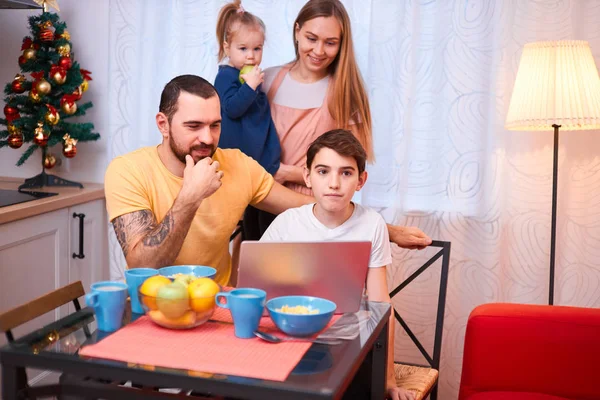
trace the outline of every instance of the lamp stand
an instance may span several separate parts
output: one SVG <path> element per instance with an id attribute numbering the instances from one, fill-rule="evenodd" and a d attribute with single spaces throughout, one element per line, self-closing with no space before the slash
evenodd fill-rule
<path id="1" fill-rule="evenodd" d="M 549 305 L 554 305 L 554 291 L 555 269 L 556 232 L 557 199 L 557 188 L 558 166 L 558 155 L 559 133 L 559 129 L 562 125 L 553 124 L 554 132 L 554 142 L 553 165 L 553 175 L 552 198 L 551 236 L 550 261 L 549 292 Z"/>

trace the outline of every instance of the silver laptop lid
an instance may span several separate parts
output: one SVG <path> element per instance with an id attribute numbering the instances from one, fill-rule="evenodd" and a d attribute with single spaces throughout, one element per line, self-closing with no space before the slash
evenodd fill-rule
<path id="1" fill-rule="evenodd" d="M 288 295 L 303 295 L 321 297 L 335 302 L 337 306 L 336 313 L 357 312 L 359 308 L 365 284 L 371 251 L 371 242 L 266 242 L 244 241 L 241 245 L 237 287 L 250 287 L 262 289 L 267 292 L 267 299 Z"/>

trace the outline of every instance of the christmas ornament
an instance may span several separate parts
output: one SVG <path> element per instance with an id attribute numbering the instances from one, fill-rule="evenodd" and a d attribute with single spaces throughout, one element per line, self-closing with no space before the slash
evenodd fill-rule
<path id="1" fill-rule="evenodd" d="M 65 114 L 70 115 L 74 114 L 77 110 L 77 106 L 75 102 L 75 98 L 74 95 L 64 95 L 61 99 L 60 103 L 61 105 L 61 109 Z"/>
<path id="2" fill-rule="evenodd" d="M 73 98 L 77 101 L 81 99 L 82 97 L 83 92 L 81 86 L 78 86 L 76 90 L 72 93 Z"/>
<path id="3" fill-rule="evenodd" d="M 25 60 L 34 60 L 36 57 L 36 50 L 33 48 L 28 48 L 23 51 L 23 56 Z"/>
<path id="4" fill-rule="evenodd" d="M 20 133 L 13 133 L 15 134 L 10 134 L 8 138 L 8 144 L 10 148 L 16 149 L 21 147 L 23 143 L 23 135 Z"/>
<path id="5" fill-rule="evenodd" d="M 56 160 L 57 161 L 55 156 L 49 153 L 47 154 L 46 155 L 43 164 L 44 168 L 49 169 L 53 168 L 56 164 Z"/>
<path id="6" fill-rule="evenodd" d="M 55 40 L 59 40 L 59 39 L 63 38 L 69 41 L 70 41 L 71 38 L 69 32 L 65 29 L 62 34 L 55 33 Z"/>
<path id="7" fill-rule="evenodd" d="M 44 126 L 43 122 L 39 122 L 37 123 L 38 127 L 34 129 L 34 143 L 42 147 L 47 145 L 48 140 L 49 136 L 49 132 L 44 128 Z"/>
<path id="8" fill-rule="evenodd" d="M 48 111 L 45 116 L 46 123 L 47 121 L 49 125 L 55 125 L 59 122 L 60 118 L 59 114 L 55 107 L 51 106 L 50 104 L 46 104 Z"/>
<path id="9" fill-rule="evenodd" d="M 71 49 L 69 44 L 67 43 L 68 44 L 61 45 L 57 47 L 57 52 L 62 56 L 69 56 L 70 54 Z"/>
<path id="10" fill-rule="evenodd" d="M 6 104 L 4 108 L 4 113 L 7 118 L 14 116 L 19 114 L 19 109 L 16 107 L 11 106 L 8 104 Z"/>
<path id="11" fill-rule="evenodd" d="M 45 95 L 51 92 L 51 84 L 43 78 L 35 82 L 35 87 L 38 93 L 42 95 Z"/>
<path id="12" fill-rule="evenodd" d="M 92 80 L 90 71 L 84 69 L 80 69 L 81 74 L 83 79 L 83 83 L 81 85 L 82 92 L 86 92 L 88 89 L 89 84 L 88 82 Z"/>
<path id="13" fill-rule="evenodd" d="M 14 93 L 22 93 L 26 90 L 23 84 L 25 81 L 25 76 L 21 74 L 16 74 L 16 75 L 11 85 L 11 88 Z"/>
<path id="14" fill-rule="evenodd" d="M 27 61 L 23 55 L 21 55 L 20 57 L 19 55 L 18 62 L 20 66 L 21 66 L 27 62 L 25 61 Z"/>
<path id="15" fill-rule="evenodd" d="M 54 40 L 54 34 L 50 29 L 46 28 L 41 28 L 38 34 L 38 39 L 44 42 L 50 42 Z"/>
<path id="16" fill-rule="evenodd" d="M 66 70 L 58 65 L 52 65 L 51 67 L 50 74 L 55 83 L 59 84 L 60 85 L 64 84 L 66 81 Z"/>
<path id="17" fill-rule="evenodd" d="M 65 70 L 69 70 L 72 66 L 72 61 L 70 57 L 68 56 L 62 56 L 59 60 L 58 65 L 64 69 Z"/>
<path id="18" fill-rule="evenodd" d="M 57 1 L 58 0 L 35 0 L 33 1 L 44 8 L 44 12 L 48 12 L 48 8 L 51 7 L 55 9 L 58 13 L 60 10 Z"/>
<path id="19" fill-rule="evenodd" d="M 29 93 L 29 98 L 32 102 L 37 103 L 38 103 L 41 101 L 41 97 L 43 96 L 40 95 L 35 87 L 32 87 L 32 88 Z"/>
<path id="20" fill-rule="evenodd" d="M 64 143 L 63 146 L 63 155 L 68 158 L 71 158 L 75 156 L 77 152 L 77 146 L 76 148 L 77 139 L 72 139 L 68 133 L 63 136 Z"/>
<path id="21" fill-rule="evenodd" d="M 7 131 L 8 129 L 9 134 L 14 134 L 19 133 L 20 135 L 20 131 L 18 127 L 11 123 L 10 122 L 7 126 Z"/>

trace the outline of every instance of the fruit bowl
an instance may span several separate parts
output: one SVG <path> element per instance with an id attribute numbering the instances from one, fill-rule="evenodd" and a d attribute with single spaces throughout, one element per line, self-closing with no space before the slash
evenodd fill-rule
<path id="1" fill-rule="evenodd" d="M 182 282 L 161 283 L 154 285 L 141 286 L 139 292 L 139 299 L 146 315 L 157 325 L 170 329 L 189 329 L 202 325 L 212 317 L 215 307 L 215 296 L 221 289 L 211 278 L 197 278 L 187 285 Z"/>
<path id="2" fill-rule="evenodd" d="M 336 304 L 329 300 L 321 298 L 308 296 L 284 296 L 271 299 L 266 303 L 266 307 L 273 321 L 278 328 L 285 333 L 291 336 L 311 336 L 319 332 L 324 329 L 331 319 L 336 309 Z M 293 310 L 288 312 L 284 311 L 286 306 L 291 309 L 297 308 L 303 308 L 310 313 L 304 314 L 294 313 Z"/>

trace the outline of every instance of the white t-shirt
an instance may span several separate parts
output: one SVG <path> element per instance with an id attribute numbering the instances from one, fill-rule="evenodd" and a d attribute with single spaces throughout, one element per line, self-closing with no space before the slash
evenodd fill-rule
<path id="1" fill-rule="evenodd" d="M 289 209 L 278 216 L 271 224 L 260 240 L 265 241 L 288 242 L 341 241 L 371 241 L 372 245 L 369 267 L 380 267 L 391 265 L 392 261 L 388 230 L 385 222 L 381 215 L 374 211 L 358 204 L 354 204 L 354 211 L 350 218 L 338 227 L 331 229 L 322 224 L 315 216 L 313 212 L 314 203 L 296 208 Z"/>
<path id="2" fill-rule="evenodd" d="M 321 106 L 326 97 L 328 87 L 330 79 L 329 75 L 315 82 L 309 83 L 305 83 L 299 82 L 293 79 L 288 72 L 285 76 L 273 99 L 273 103 L 291 108 L 300 109 L 308 109 L 317 108 Z M 267 94 L 275 78 L 281 69 L 280 66 L 265 69 L 265 77 L 264 82 L 261 86 L 262 90 Z"/>

